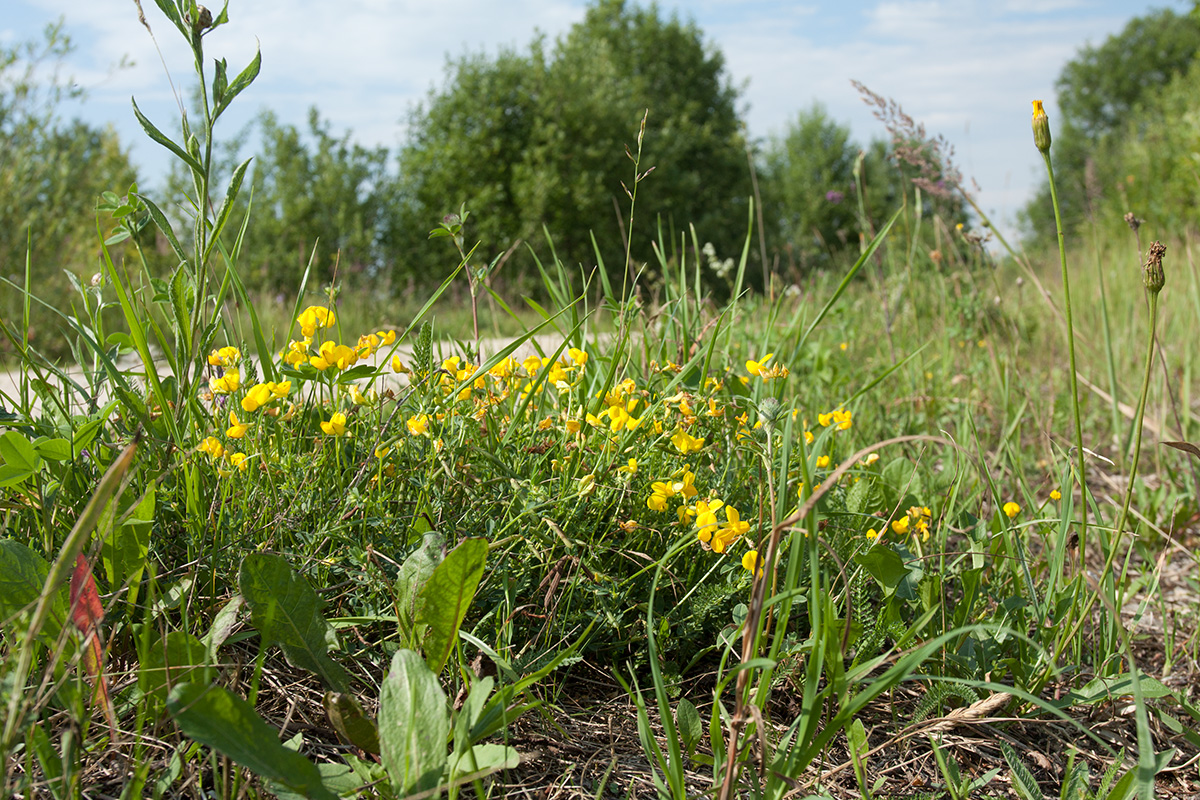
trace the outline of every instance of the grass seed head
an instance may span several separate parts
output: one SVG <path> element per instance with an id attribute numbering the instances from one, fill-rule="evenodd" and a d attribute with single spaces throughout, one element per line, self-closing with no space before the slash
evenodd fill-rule
<path id="1" fill-rule="evenodd" d="M 1162 258 L 1166 251 L 1165 247 L 1161 242 L 1156 240 L 1149 247 L 1146 261 L 1143 271 L 1143 279 L 1146 289 L 1153 294 L 1158 294 L 1163 287 L 1165 280 L 1162 262 Z"/>

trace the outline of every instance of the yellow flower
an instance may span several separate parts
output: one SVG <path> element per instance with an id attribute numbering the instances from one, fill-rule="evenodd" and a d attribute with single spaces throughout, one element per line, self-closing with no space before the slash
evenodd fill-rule
<path id="1" fill-rule="evenodd" d="M 1021 512 L 1021 508 L 1016 502 L 1008 501 L 1003 506 L 1003 511 L 1009 519 L 1015 518 Z"/>
<path id="2" fill-rule="evenodd" d="M 303 311 L 297 319 L 304 337 L 312 337 L 318 328 L 333 327 L 336 323 L 336 317 L 333 311 L 326 307 L 316 306 L 310 306 Z"/>
<path id="3" fill-rule="evenodd" d="M 379 459 L 383 459 L 387 457 L 391 450 L 391 448 L 385 445 L 381 445 L 375 449 L 374 453 L 375 457 Z"/>
<path id="4" fill-rule="evenodd" d="M 727 523 L 719 529 L 712 538 L 712 548 L 715 552 L 722 553 L 732 543 L 749 531 L 749 523 L 741 520 L 739 513 L 735 508 L 726 505 L 725 510 Z"/>
<path id="5" fill-rule="evenodd" d="M 391 362 L 391 368 L 394 373 L 401 374 L 410 374 L 411 371 L 405 366 L 398 355 L 393 355 Z"/>
<path id="6" fill-rule="evenodd" d="M 906 535 L 909 531 L 910 518 L 907 515 L 892 522 L 891 525 L 893 532 L 900 535 Z"/>
<path id="7" fill-rule="evenodd" d="M 224 448 L 221 442 L 214 437 L 211 436 L 204 439 L 197 447 L 198 451 L 209 455 L 210 459 L 214 461 L 220 458 L 224 452 Z"/>
<path id="8" fill-rule="evenodd" d="M 344 436 L 347 432 L 347 418 L 345 414 L 341 412 L 335 412 L 329 421 L 321 421 L 320 426 L 323 432 L 327 435 L 338 437 Z"/>
<path id="9" fill-rule="evenodd" d="M 823 427 L 827 427 L 833 423 L 833 412 L 828 413 L 818 413 L 818 422 Z"/>
<path id="10" fill-rule="evenodd" d="M 865 535 L 868 540 L 874 540 L 880 536 L 880 532 L 877 531 L 873 528 L 869 528 Z"/>
<path id="11" fill-rule="evenodd" d="M 724 505 L 723 501 L 714 499 L 710 501 L 698 501 L 695 506 L 696 516 L 695 522 L 700 540 L 706 544 L 712 540 L 713 534 L 717 532 L 720 526 L 715 513 Z M 715 542 L 711 549 L 717 549 Z"/>
<path id="12" fill-rule="evenodd" d="M 1049 496 L 1051 500 L 1056 501 L 1061 500 L 1061 492 L 1057 490 L 1052 490 Z"/>
<path id="13" fill-rule="evenodd" d="M 846 351 L 848 347 L 848 343 L 843 341 L 840 345 L 840 350 L 842 351 Z"/>
<path id="14" fill-rule="evenodd" d="M 860 461 L 860 465 L 868 467 L 871 466 L 877 462 L 880 458 L 878 453 L 874 452 L 869 454 Z"/>
<path id="15" fill-rule="evenodd" d="M 411 436 L 418 436 L 422 435 L 426 436 L 430 435 L 428 427 L 429 421 L 428 415 L 424 414 L 410 416 L 406 422 L 406 426 Z"/>
<path id="16" fill-rule="evenodd" d="M 577 367 L 583 367 L 587 362 L 589 357 L 588 353 L 580 349 L 572 347 L 568 351 L 568 355 Z"/>
<path id="17" fill-rule="evenodd" d="M 663 482 L 654 482 L 651 487 L 652 493 L 647 500 L 647 506 L 652 510 L 661 512 L 666 510 L 667 506 L 667 500 L 674 496 L 677 492 L 674 484 Z"/>
<path id="18" fill-rule="evenodd" d="M 231 465 L 235 467 L 241 472 L 246 472 L 248 467 L 246 454 L 242 452 L 236 452 L 228 456 Z"/>
<path id="19" fill-rule="evenodd" d="M 230 427 L 227 429 L 226 434 L 229 438 L 236 439 L 243 438 L 252 425 L 240 423 L 235 412 L 231 410 L 229 416 Z"/>
<path id="20" fill-rule="evenodd" d="M 747 551 L 743 556 L 741 561 L 742 567 L 757 577 L 762 577 L 762 570 L 759 564 L 759 555 L 757 551 L 752 549 Z"/>
<path id="21" fill-rule="evenodd" d="M 320 372 L 330 368 L 343 370 L 354 364 L 358 359 L 358 354 L 356 350 L 345 345 L 336 344 L 331 341 L 326 341 L 321 344 L 317 356 L 309 357 L 309 363 Z"/>
<path id="22" fill-rule="evenodd" d="M 832 413 L 832 422 L 837 425 L 839 430 L 848 430 L 852 425 L 852 412 L 840 408 Z"/>
<path id="23" fill-rule="evenodd" d="M 270 386 L 265 383 L 258 383 L 248 391 L 241 401 L 241 405 L 244 411 L 251 413 L 270 402 L 274 399 L 274 395 Z"/>
<path id="24" fill-rule="evenodd" d="M 826 455 L 823 455 L 817 458 L 816 464 L 817 468 L 822 469 L 827 468 L 830 463 L 830 457 Z"/>
<path id="25" fill-rule="evenodd" d="M 810 430 L 805 430 L 803 434 L 806 444 L 810 445 L 814 442 L 815 438 L 814 434 Z"/>
<path id="26" fill-rule="evenodd" d="M 288 348 L 281 352 L 281 356 L 284 362 L 291 366 L 295 366 L 308 360 L 308 348 L 311 344 L 311 338 L 305 338 L 298 341 L 294 340 L 290 342 Z"/>
<path id="27" fill-rule="evenodd" d="M 767 364 L 773 357 L 774 353 L 770 353 L 760 360 L 747 360 L 746 365 L 747 371 L 752 375 L 761 376 L 763 372 L 767 369 Z"/>
<path id="28" fill-rule="evenodd" d="M 625 473 L 631 476 L 637 474 L 638 468 L 638 461 L 634 458 L 629 458 L 626 466 L 618 467 L 617 471 Z"/>
<path id="29" fill-rule="evenodd" d="M 213 366 L 219 366 L 227 369 L 234 366 L 240 361 L 241 354 L 237 347 L 227 346 L 219 349 L 215 349 L 208 355 L 208 363 Z"/>
<path id="30" fill-rule="evenodd" d="M 594 473 L 589 473 L 579 478 L 577 484 L 577 491 L 580 496 L 587 496 L 594 493 L 596 487 Z"/>
<path id="31" fill-rule="evenodd" d="M 371 390 L 368 395 L 363 394 L 356 384 L 350 384 L 348 390 L 352 400 L 357 405 L 372 405 L 376 396 L 375 390 Z"/>
<path id="32" fill-rule="evenodd" d="M 671 441 L 681 454 L 687 455 L 688 453 L 700 451 L 704 447 L 705 439 L 693 437 L 681 428 L 671 437 Z"/>
<path id="33" fill-rule="evenodd" d="M 209 378 L 209 388 L 215 394 L 230 394 L 237 391 L 240 384 L 240 374 L 236 368 L 230 368 L 225 370 L 224 374 L 219 378 Z"/>

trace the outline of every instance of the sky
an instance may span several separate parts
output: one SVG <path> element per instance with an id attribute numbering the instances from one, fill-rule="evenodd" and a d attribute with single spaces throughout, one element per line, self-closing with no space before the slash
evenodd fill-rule
<path id="1" fill-rule="evenodd" d="M 817 101 L 862 144 L 886 134 L 849 82 L 854 79 L 898 103 L 931 134 L 943 134 L 955 148 L 955 161 L 965 177 L 978 183 L 980 204 L 1002 231 L 1013 233 L 1017 214 L 1045 174 L 1030 131 L 1031 99 L 1043 99 L 1055 130 L 1054 82 L 1064 64 L 1085 44 L 1100 44 L 1131 18 L 1163 6 L 1183 13 L 1193 5 L 1186 0 L 852 0 L 805 2 L 771 0 L 659 0 L 661 11 L 696 21 L 710 45 L 723 53 L 731 82 L 739 88 L 750 135 L 761 142 L 783 133 L 789 121 Z M 403 142 L 409 109 L 445 82 L 447 57 L 525 47 L 539 31 L 553 41 L 584 17 L 584 0 L 459 0 L 453 3 L 410 0 L 341 0 L 335 6 L 327 0 L 232 0 L 229 23 L 206 38 L 206 55 L 226 58 L 234 75 L 262 48 L 262 73 L 218 125 L 217 137 L 232 137 L 261 109 L 271 109 L 281 121 L 306 129 L 308 108 L 316 106 L 338 135 L 348 130 L 358 143 L 395 149 Z M 172 87 L 185 90 L 193 74 L 176 32 L 152 0 L 140 0 L 155 38 L 137 21 L 137 0 L 5 0 L 6 12 L 0 20 L 0 46 L 38 38 L 47 24 L 62 18 L 76 48 L 62 71 L 87 92 L 87 101 L 66 111 L 96 125 L 113 124 L 147 184 L 157 185 L 166 173 L 169 155 L 145 137 L 131 114 L 130 97 L 164 131 L 174 130 L 179 110 Z"/>

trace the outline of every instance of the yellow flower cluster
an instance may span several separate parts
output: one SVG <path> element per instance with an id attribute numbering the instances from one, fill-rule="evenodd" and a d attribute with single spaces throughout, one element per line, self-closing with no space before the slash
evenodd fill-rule
<path id="1" fill-rule="evenodd" d="M 778 378 L 786 378 L 790 373 L 786 366 L 778 364 L 769 364 L 774 355 L 770 353 L 760 360 L 748 360 L 746 363 L 746 369 L 752 375 L 760 377 L 762 380 L 767 381 Z"/>
<path id="2" fill-rule="evenodd" d="M 836 426 L 838 430 L 848 430 L 852 425 L 852 412 L 841 408 L 828 413 L 822 413 L 818 415 L 818 422 L 823 427 L 829 427 L 831 424 Z"/>
<path id="3" fill-rule="evenodd" d="M 902 536 L 911 535 L 923 542 L 929 540 L 931 533 L 929 527 L 929 523 L 931 519 L 931 510 L 927 507 L 919 507 L 915 506 L 909 508 L 906 515 L 890 523 L 891 530 L 896 534 Z M 877 532 L 873 528 L 866 533 L 868 538 L 873 539 L 882 534 L 883 530 Z"/>

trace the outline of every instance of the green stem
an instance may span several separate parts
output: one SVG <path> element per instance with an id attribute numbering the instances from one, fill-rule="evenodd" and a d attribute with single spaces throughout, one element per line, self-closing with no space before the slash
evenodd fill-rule
<path id="1" fill-rule="evenodd" d="M 1146 362 L 1142 385 L 1135 420 L 1134 446 L 1132 458 L 1129 468 L 1129 476 L 1121 513 L 1116 530 L 1117 538 L 1121 535 L 1127 522 L 1135 480 L 1140 458 L 1145 407 L 1151 375 L 1155 346 L 1155 336 L 1158 301 L 1158 293 L 1149 292 L 1150 310 L 1150 330 L 1148 338 Z M 1117 548 L 1112 548 L 1114 555 Z M 1112 561 L 1112 555 L 1108 561 Z"/>
<path id="2" fill-rule="evenodd" d="M 1080 556 L 1079 564 L 1081 568 L 1086 551 L 1087 517 L 1087 494 L 1082 427 L 1079 403 L 1073 323 L 1065 245 L 1064 231 L 1061 219 L 1052 165 L 1048 152 L 1042 152 L 1046 166 L 1055 218 L 1058 240 L 1065 311 L 1069 360 L 1071 397 L 1074 420 L 1078 472 L 1077 477 L 1081 494 L 1081 524 L 1078 549 Z"/>

